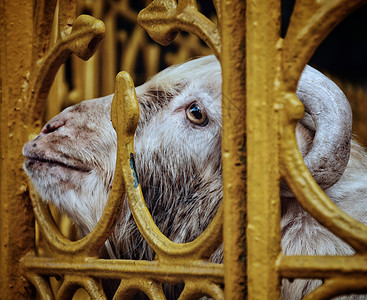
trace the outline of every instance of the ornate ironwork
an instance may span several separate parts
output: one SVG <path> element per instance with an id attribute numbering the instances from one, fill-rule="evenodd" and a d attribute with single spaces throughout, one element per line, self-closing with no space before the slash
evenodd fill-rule
<path id="1" fill-rule="evenodd" d="M 117 76 L 111 115 L 118 138 L 117 166 L 112 190 L 104 212 L 96 228 L 81 240 L 71 241 L 60 233 L 46 205 L 33 193 L 31 201 L 42 236 L 51 251 L 48 256 L 34 253 L 34 237 L 26 179 L 20 168 L 22 158 L 20 149 L 30 134 L 39 131 L 48 93 L 58 69 L 72 53 L 84 59 L 91 57 L 106 31 L 102 22 L 85 14 L 75 18 L 77 7 L 75 1 L 59 0 L 48 1 L 42 0 L 33 3 L 19 0 L 11 2 L 0 2 L 1 16 L 1 172 L 10 176 L 1 176 L 1 293 L 9 298 L 27 298 L 33 295 L 29 283 L 35 286 L 41 299 L 53 299 L 53 292 L 47 276 L 62 276 L 63 280 L 56 295 L 58 299 L 71 298 L 77 289 L 82 286 L 92 299 L 105 299 L 101 278 L 122 279 L 115 298 L 131 297 L 138 289 L 153 299 L 164 299 L 162 283 L 186 283 L 179 299 L 189 299 L 206 295 L 216 299 L 280 299 L 280 278 L 321 278 L 325 283 L 308 295 L 306 299 L 322 299 L 354 291 L 359 292 L 367 290 L 367 228 L 338 209 L 323 192 L 310 175 L 297 148 L 294 128 L 305 112 L 295 93 L 298 80 L 305 65 L 324 37 L 346 16 L 365 2 L 356 0 L 319 1 L 301 0 L 296 2 L 287 34 L 283 39 L 280 35 L 280 0 L 214 1 L 219 26 L 199 12 L 196 0 L 154 0 L 137 18 L 155 41 L 164 44 L 171 43 L 179 31 L 184 30 L 192 33 L 204 40 L 221 62 L 223 71 L 223 154 L 224 202 L 211 224 L 195 241 L 185 244 L 176 244 L 165 237 L 154 223 L 144 202 L 140 188 L 135 186 L 129 162 L 133 147 L 133 138 L 139 114 L 131 78 L 124 72 Z M 280 208 L 279 181 L 282 177 L 286 179 L 303 208 L 331 231 L 350 244 L 356 251 L 356 255 L 349 257 L 335 257 L 283 256 L 280 247 Z M 159 257 L 154 261 L 104 260 L 98 258 L 98 251 L 112 231 L 121 210 L 122 194 L 127 192 L 136 222 L 143 236 Z M 224 244 L 224 265 L 207 262 L 209 256 L 221 242 L 222 229 Z M 139 47 L 146 42 L 140 29 L 136 29 L 132 41 Z M 55 10 L 58 14 L 55 43 L 50 44 L 52 24 Z M 121 1 L 121 8 L 128 18 L 135 18 L 126 1 Z M 84 95 L 76 84 L 76 99 Z M 24 18 L 19 21 L 19 5 Z M 158 53 L 152 47 L 149 55 Z M 156 66 L 149 65 L 149 70 L 156 70 Z M 17 61 L 18 47 L 21 59 Z M 21 33 L 25 40 L 17 38 Z M 118 5 L 112 0 L 109 5 Z"/>

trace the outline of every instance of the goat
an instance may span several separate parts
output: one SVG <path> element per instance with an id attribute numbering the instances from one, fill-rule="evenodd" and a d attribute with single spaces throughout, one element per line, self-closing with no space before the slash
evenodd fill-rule
<path id="1" fill-rule="evenodd" d="M 221 128 L 221 70 L 219 62 L 211 55 L 166 69 L 136 89 L 140 112 L 139 122 L 135 135 L 136 168 L 146 203 L 158 227 L 170 239 L 179 243 L 192 241 L 206 228 L 217 211 L 222 199 Z M 66 109 L 47 123 L 36 138 L 25 145 L 22 152 L 25 157 L 24 169 L 45 202 L 53 204 L 75 222 L 83 236 L 94 228 L 104 209 L 111 187 L 114 174 L 116 154 L 116 134 L 112 126 L 110 114 L 112 100 L 111 96 L 85 101 Z M 330 198 L 343 210 L 361 222 L 367 222 L 367 154 L 351 136 L 351 115 L 348 101 L 335 84 L 313 68 L 306 66 L 300 79 L 297 94 L 306 107 L 305 118 L 297 125 L 296 135 L 299 148 L 311 173 Z M 282 250 L 287 255 L 352 255 L 354 250 L 322 226 L 302 209 L 287 187 L 282 186 Z M 106 248 L 110 258 L 154 260 L 154 254 L 138 231 L 125 200 L 121 217 L 109 241 L 114 246 Z M 284 299 L 300 299 L 320 284 L 320 280 L 296 280 L 292 282 L 285 279 L 282 283 L 282 294 Z M 212 261 L 221 262 L 223 257 L 222 247 L 212 255 Z M 366 298 L 355 294 L 353 299 Z"/>

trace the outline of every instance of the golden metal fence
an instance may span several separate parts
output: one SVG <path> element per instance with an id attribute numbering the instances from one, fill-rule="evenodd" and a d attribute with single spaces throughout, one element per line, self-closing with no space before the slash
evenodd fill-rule
<path id="1" fill-rule="evenodd" d="M 117 75 L 112 114 L 113 123 L 118 135 L 118 159 L 113 187 L 103 216 L 92 233 L 78 241 L 71 241 L 60 234 L 46 206 L 34 194 L 30 201 L 27 181 L 21 167 L 22 161 L 21 148 L 31 135 L 40 130 L 47 97 L 57 71 L 72 53 L 86 60 L 91 57 L 105 34 L 105 25 L 94 17 L 83 15 L 76 18 L 77 2 L 68 0 L 10 1 L 1 0 L 0 4 L 1 18 L 0 40 L 1 94 L 1 207 L 0 226 L 1 254 L 1 297 L 5 299 L 34 298 L 34 286 L 40 299 L 54 299 L 47 276 L 62 276 L 63 280 L 56 299 L 70 299 L 78 287 L 84 288 L 92 299 L 105 299 L 101 278 L 115 278 L 122 279 L 115 298 L 128 298 L 138 289 L 152 299 L 164 299 L 162 283 L 186 283 L 179 299 L 191 299 L 206 295 L 216 299 L 280 299 L 280 278 L 323 278 L 325 283 L 305 298 L 310 299 L 324 299 L 349 290 L 367 291 L 367 228 L 342 212 L 331 202 L 309 174 L 298 151 L 294 134 L 296 124 L 303 115 L 303 106 L 294 94 L 302 70 L 321 41 L 342 19 L 366 2 L 354 0 L 319 1 L 301 0 L 296 2 L 288 30 L 284 39 L 280 35 L 280 0 L 261 1 L 253 0 L 213 1 L 217 14 L 217 25 L 198 11 L 196 0 L 154 0 L 138 15 L 139 22 L 154 40 L 162 44 L 170 44 L 178 32 L 184 30 L 199 36 L 210 48 L 221 62 L 223 73 L 223 204 L 209 227 L 195 241 L 185 244 L 176 244 L 166 238 L 155 225 L 146 207 L 140 190 L 135 188 L 129 163 L 138 111 L 130 77 L 124 73 Z M 279 178 L 285 178 L 302 206 L 331 231 L 353 246 L 357 253 L 350 257 L 332 257 L 284 256 L 281 252 Z M 159 257 L 154 261 L 105 260 L 97 258 L 99 249 L 111 233 L 121 208 L 121 195 L 124 191 L 128 194 L 139 229 L 148 243 Z M 43 239 L 52 252 L 46 256 L 35 253 L 34 236 L 34 216 L 37 220 Z M 209 263 L 207 258 L 222 241 L 222 230 L 224 245 L 224 264 Z M 88 97 L 87 88 L 76 84 L 76 98 Z M 54 40 L 50 43 L 55 10 L 58 15 Z M 127 0 L 121 8 L 131 19 L 136 16 L 128 12 Z M 136 33 L 137 44 L 143 43 L 140 33 Z M 156 71 L 156 66 L 149 65 L 149 70 Z"/>

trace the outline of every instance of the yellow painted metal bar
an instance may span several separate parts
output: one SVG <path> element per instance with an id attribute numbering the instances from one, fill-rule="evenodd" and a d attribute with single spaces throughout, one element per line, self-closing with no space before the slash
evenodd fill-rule
<path id="1" fill-rule="evenodd" d="M 277 91 L 274 83 L 279 79 L 279 65 L 281 57 L 280 46 L 280 1 L 274 0 L 264 1 L 248 0 L 246 16 L 246 56 L 247 70 L 246 74 L 247 120 L 247 149 L 248 161 L 247 198 L 248 220 L 247 228 L 248 262 L 248 288 L 249 299 L 280 299 L 280 278 L 274 265 L 280 253 L 280 213 L 278 143 L 278 123 L 276 101 Z"/>
<path id="2" fill-rule="evenodd" d="M 38 297 L 43 300 L 52 300 L 54 299 L 52 290 L 50 286 L 48 278 L 41 275 L 36 274 L 28 272 L 27 271 L 26 277 L 31 284 L 36 288 L 37 296 Z M 29 297 L 32 295 L 28 294 L 27 296 Z"/>
<path id="3" fill-rule="evenodd" d="M 147 207 L 146 207 L 141 188 L 137 176 L 135 168 L 133 144 L 135 131 L 139 118 L 139 109 L 134 87 L 132 80 L 128 73 L 124 72 L 120 72 L 117 76 L 116 81 L 117 85 L 112 106 L 112 115 L 114 115 L 113 122 L 116 129 L 118 139 L 121 150 L 117 153 L 120 160 L 128 197 L 130 208 L 140 231 L 146 240 L 158 256 L 160 261 L 165 260 L 176 260 L 177 258 L 190 260 L 204 258 L 208 258 L 221 245 L 222 221 L 222 209 L 220 208 L 212 223 L 208 227 L 196 240 L 185 244 L 178 244 L 171 241 L 162 233 L 154 222 Z"/>
<path id="4" fill-rule="evenodd" d="M 296 2 L 287 35 L 284 40 L 283 47 L 284 52 L 281 67 L 283 74 L 282 85 L 279 86 L 279 118 L 281 123 L 280 138 L 280 150 L 281 173 L 288 183 L 302 207 L 332 232 L 347 242 L 357 251 L 357 255 L 350 257 L 308 257 L 300 256 L 280 257 L 278 263 L 279 272 L 282 277 L 297 278 L 320 278 L 325 279 L 324 284 L 305 297 L 305 299 L 328 299 L 334 296 L 352 292 L 366 292 L 366 259 L 365 254 L 367 250 L 367 227 L 352 218 L 343 212 L 330 200 L 316 183 L 305 166 L 301 155 L 297 149 L 295 134 L 296 123 L 303 117 L 303 106 L 295 95 L 298 80 L 305 65 L 323 39 L 345 16 L 365 2 L 366 1 L 326 1 L 314 2 L 305 0 Z"/>
<path id="5" fill-rule="evenodd" d="M 286 256 L 282 255 L 277 262 L 279 272 L 282 277 L 289 278 L 329 278 L 335 276 L 353 276 L 358 277 L 367 274 L 367 257 L 358 255 L 352 256 Z"/>
<path id="6" fill-rule="evenodd" d="M 303 115 L 303 107 L 295 95 L 296 85 L 303 67 L 324 37 L 349 13 L 367 1 L 347 0 L 327 1 L 297 0 L 286 38 L 280 39 L 280 0 L 258 1 L 254 0 L 214 1 L 218 19 L 218 27 L 200 13 L 195 0 L 155 0 L 139 16 L 140 21 L 153 38 L 164 45 L 171 42 L 179 30 L 187 30 L 202 38 L 221 61 L 223 73 L 223 185 L 224 201 L 215 218 L 202 235 L 192 242 L 185 244 L 173 243 L 159 231 L 145 205 L 134 169 L 133 138 L 139 115 L 135 92 L 131 78 L 125 73 L 117 75 L 116 91 L 112 107 L 112 120 L 118 136 L 117 168 L 111 194 L 101 220 L 93 232 L 77 242 L 72 242 L 60 234 L 47 208 L 36 195 L 32 196 L 34 211 L 45 242 L 52 251 L 51 257 L 37 256 L 31 251 L 34 247 L 33 219 L 27 195 L 26 179 L 21 169 L 22 160 L 21 149 L 29 133 L 40 127 L 40 121 L 51 82 L 58 68 L 72 52 L 85 59 L 90 57 L 104 34 L 104 24 L 94 18 L 82 16 L 75 19 L 76 1 L 59 0 L 58 27 L 58 40 L 54 46 L 49 47 L 52 19 L 57 1 L 29 1 L 19 0 L 11 2 L 0 0 L 0 25 L 1 140 L 0 265 L 0 293 L 7 298 L 33 298 L 32 282 L 42 299 L 53 299 L 52 291 L 45 277 L 58 274 L 64 278 L 56 298 L 71 298 L 78 287 L 83 287 L 92 299 L 105 299 L 100 278 L 123 279 L 115 297 L 119 298 L 130 297 L 138 290 L 145 292 L 150 298 L 164 299 L 162 283 L 186 283 L 180 299 L 189 299 L 205 295 L 218 299 L 280 299 L 280 278 L 323 278 L 326 282 L 305 299 L 322 299 L 353 290 L 367 292 L 367 235 L 366 227 L 340 212 L 319 188 L 308 172 L 298 151 L 294 134 L 296 124 Z M 303 207 L 331 230 L 350 243 L 357 251 L 357 255 L 350 257 L 329 257 L 283 256 L 280 250 L 280 207 L 279 184 L 280 174 L 286 179 Z M 99 250 L 114 228 L 123 202 L 125 187 L 133 215 L 143 236 L 159 257 L 155 261 L 97 260 Z M 224 265 L 207 262 L 210 255 L 220 245 L 222 229 L 224 233 Z M 22 18 L 18 17 L 22 5 Z"/>
<path id="7" fill-rule="evenodd" d="M 35 6 L 33 26 L 35 35 L 33 37 L 32 44 L 33 42 L 32 53 L 32 65 L 36 61 L 42 58 L 47 48 L 49 47 L 51 34 L 52 26 L 48 26 L 53 22 L 57 0 L 50 0 L 48 1 L 36 1 Z M 72 10 L 68 13 L 73 13 L 76 11 Z"/>
<path id="8" fill-rule="evenodd" d="M 344 213 L 327 197 L 314 180 L 303 163 L 303 159 L 297 148 L 295 136 L 295 125 L 303 116 L 303 106 L 295 95 L 298 80 L 303 69 L 313 53 L 326 35 L 347 15 L 367 1 L 324 1 L 312 4 L 307 0 L 297 2 L 284 43 L 283 68 L 288 80 L 283 79 L 282 91 L 283 95 L 281 101 L 285 107 L 280 114 L 284 128 L 281 133 L 281 152 L 282 174 L 286 179 L 303 208 L 310 212 L 319 222 L 353 246 L 359 253 L 367 253 L 367 227 Z"/>
<path id="9" fill-rule="evenodd" d="M 27 87 L 28 82 L 26 76 L 31 66 L 33 15 L 33 2 L 28 0 L 20 1 L 2 1 L 0 3 L 0 93 L 1 97 L 0 112 L 1 116 L 0 133 L 0 168 L 1 172 L 0 187 L 1 198 L 0 203 L 0 295 L 5 299 L 25 299 L 34 296 L 34 290 L 29 282 L 25 278 L 25 271 L 19 259 L 34 248 L 34 223 L 32 209 L 27 194 L 27 180 L 21 166 L 23 159 L 21 149 L 27 139 L 26 130 L 26 125 L 23 121 L 27 113 L 25 106 L 27 100 L 24 96 L 24 91 Z M 20 8 L 22 13 L 20 18 Z"/>
<path id="10" fill-rule="evenodd" d="M 34 273 L 45 275 L 57 275 L 68 274 L 92 276 L 108 278 L 138 278 L 151 279 L 173 283 L 176 283 L 184 278 L 188 278 L 196 280 L 202 278 L 217 283 L 222 283 L 224 275 L 224 269 L 222 264 L 216 264 L 203 261 L 181 262 L 178 260 L 174 263 L 170 262 L 166 263 L 157 261 L 110 260 L 89 258 L 71 260 L 64 257 L 55 258 L 43 257 L 37 257 L 33 255 L 27 255 L 23 260 L 26 269 Z"/>
<path id="11" fill-rule="evenodd" d="M 336 296 L 352 294 L 357 292 L 362 293 L 367 293 L 367 277 L 365 272 L 364 274 L 354 278 L 336 275 L 335 277 L 328 279 L 324 281 L 323 285 L 310 293 L 303 298 L 304 300 L 331 299 Z"/>
<path id="12" fill-rule="evenodd" d="M 246 1 L 221 1 L 222 27 L 221 37 L 222 41 L 221 59 L 223 83 L 222 98 L 222 121 L 223 125 L 222 138 L 223 185 L 224 223 L 224 254 L 225 276 L 225 299 L 243 299 L 247 296 L 246 269 L 247 264 L 246 251 L 246 203 L 247 194 L 246 181 L 248 176 L 246 148 L 246 62 L 246 40 L 245 31 L 247 24 L 245 20 L 246 14 Z"/>

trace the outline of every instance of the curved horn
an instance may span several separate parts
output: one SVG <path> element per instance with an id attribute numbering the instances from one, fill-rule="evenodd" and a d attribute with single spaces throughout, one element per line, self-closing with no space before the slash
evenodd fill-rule
<path id="1" fill-rule="evenodd" d="M 315 134 L 311 150 L 304 156 L 304 161 L 311 174 L 322 189 L 327 189 L 337 182 L 343 174 L 346 168 L 349 159 L 352 130 L 352 114 L 349 102 L 337 85 L 325 76 L 310 66 L 306 66 L 300 78 L 296 94 L 305 106 L 305 111 L 309 113 L 315 125 Z"/>

